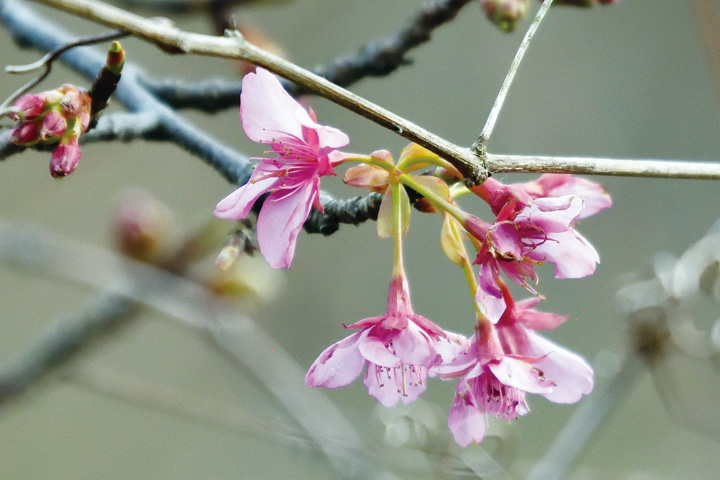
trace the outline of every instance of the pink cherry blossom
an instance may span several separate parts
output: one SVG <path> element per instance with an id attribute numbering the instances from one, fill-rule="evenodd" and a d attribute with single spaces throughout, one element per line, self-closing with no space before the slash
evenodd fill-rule
<path id="1" fill-rule="evenodd" d="M 258 68 L 256 72 L 245 76 L 242 83 L 240 118 L 246 135 L 255 142 L 270 144 L 271 152 L 279 155 L 274 158 L 265 158 L 258 164 L 249 181 L 217 204 L 215 215 L 220 218 L 234 220 L 246 218 L 258 197 L 269 192 L 258 215 L 257 234 L 261 252 L 273 268 L 288 268 L 292 263 L 297 237 L 312 207 L 323 210 L 319 197 L 320 176 L 335 175 L 333 168 L 334 162 L 341 154 L 335 151 L 349 144 L 347 135 L 334 128 L 317 124 L 313 111 L 307 112 L 283 89 L 279 81 L 268 71 Z"/>
<path id="2" fill-rule="evenodd" d="M 499 213 L 494 224 L 486 226 L 476 218 L 471 232 L 483 242 L 474 263 L 480 265 L 478 288 L 476 299 L 482 312 L 491 322 L 496 322 L 505 309 L 505 303 L 498 284 L 501 270 L 510 280 L 537 294 L 527 281 L 537 281 L 534 266 L 547 262 L 555 264 L 555 278 L 580 278 L 592 274 L 599 259 L 597 252 L 572 226 L 585 206 L 582 198 L 574 195 L 555 198 L 538 198 L 519 209 L 514 198 L 509 199 Z"/>
<path id="3" fill-rule="evenodd" d="M 464 337 L 444 331 L 428 319 L 413 312 L 406 279 L 403 275 L 393 277 L 389 288 L 387 312 L 383 315 L 364 319 L 348 327 L 360 330 L 326 349 L 311 366 L 305 378 L 306 384 L 313 387 L 339 388 L 347 385 L 358 377 L 364 366 L 367 366 L 364 382 L 370 394 L 386 407 L 392 406 L 399 400 L 406 404 L 414 402 L 425 389 L 428 369 L 449 362 L 467 347 Z"/>
<path id="4" fill-rule="evenodd" d="M 519 208 L 538 198 L 549 197 L 559 197 L 571 195 L 582 197 L 584 201 L 584 207 L 577 219 L 590 216 L 604 209 L 611 207 L 612 201 L 601 185 L 582 178 L 576 177 L 569 174 L 544 174 L 537 180 L 524 183 L 515 183 L 506 185 L 492 178 L 488 179 L 481 185 L 473 188 L 473 192 L 485 200 L 497 215 L 510 198 L 514 198 Z"/>
<path id="5" fill-rule="evenodd" d="M 527 393 L 539 394 L 556 403 L 574 403 L 593 389 L 593 370 L 581 357 L 545 339 L 534 332 L 535 328 L 554 328 L 567 318 L 556 314 L 537 312 L 531 308 L 540 300 L 536 298 L 514 303 L 507 289 L 502 287 L 508 307 L 496 326 L 486 321 L 479 326 L 467 352 L 459 354 L 452 363 L 430 369 L 430 373 L 445 378 L 462 377 L 458 383 L 448 418 L 448 425 L 457 443 L 464 447 L 473 442 L 479 443 L 483 439 L 488 414 L 508 421 L 529 412 L 525 397 Z"/>

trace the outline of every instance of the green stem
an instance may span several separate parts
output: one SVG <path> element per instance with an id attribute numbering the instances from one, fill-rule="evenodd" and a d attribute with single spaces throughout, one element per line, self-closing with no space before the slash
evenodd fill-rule
<path id="1" fill-rule="evenodd" d="M 399 177 L 399 182 L 411 188 L 429 200 L 439 209 L 446 212 L 455 218 L 462 224 L 466 221 L 469 215 L 458 207 L 440 197 L 430 190 L 426 188 L 415 180 L 411 175 L 405 174 L 401 174 Z"/>
<path id="2" fill-rule="evenodd" d="M 404 275 L 404 270 L 402 254 L 402 244 L 403 230 L 402 226 L 403 222 L 402 215 L 402 205 L 401 190 L 403 186 L 399 184 L 390 185 L 392 198 L 393 220 L 393 237 L 394 247 L 393 270 L 393 275 L 396 276 Z"/>

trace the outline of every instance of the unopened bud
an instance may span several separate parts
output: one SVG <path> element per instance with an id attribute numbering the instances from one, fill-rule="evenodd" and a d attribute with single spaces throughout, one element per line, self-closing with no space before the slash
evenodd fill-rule
<path id="1" fill-rule="evenodd" d="M 239 257 L 241 253 L 241 249 L 236 245 L 228 245 L 222 248 L 216 260 L 216 266 L 221 270 L 227 270 L 236 262 Z"/>
<path id="2" fill-rule="evenodd" d="M 90 110 L 91 99 L 87 91 L 81 90 L 74 86 L 69 84 L 64 84 L 57 90 L 63 94 L 63 95 L 59 103 L 66 118 L 79 117 L 83 111 L 89 113 Z"/>
<path id="3" fill-rule="evenodd" d="M 124 193 L 119 203 L 114 222 L 114 230 L 117 244 L 120 251 L 129 256 L 138 260 L 156 264 L 162 263 L 170 255 L 179 237 L 176 219 L 171 209 L 150 194 L 139 190 L 133 190 Z"/>
<path id="4" fill-rule="evenodd" d="M 116 41 L 111 44 L 109 49 L 105 67 L 112 73 L 115 75 L 120 75 L 122 71 L 124 65 L 125 59 L 125 53 L 120 43 Z"/>
<path id="5" fill-rule="evenodd" d="M 238 227 L 228 235 L 227 239 L 216 260 L 216 266 L 221 270 L 227 270 L 234 265 L 243 252 L 251 256 L 255 252 L 255 247 L 251 241 L 251 225 L 248 220 L 238 221 Z"/>
<path id="6" fill-rule="evenodd" d="M 24 146 L 30 145 L 36 143 L 40 137 L 40 125 L 37 123 L 25 123 L 14 129 L 11 134 L 11 141 L 17 145 Z"/>
<path id="7" fill-rule="evenodd" d="M 50 110 L 44 117 L 40 130 L 39 135 L 42 140 L 46 140 L 61 137 L 65 132 L 67 128 L 67 121 L 61 114 L 54 110 Z"/>
<path id="8" fill-rule="evenodd" d="M 530 0 L 483 0 L 482 6 L 488 18 L 503 31 L 508 32 L 514 30 L 516 23 L 527 15 L 530 4 Z"/>
<path id="9" fill-rule="evenodd" d="M 75 169 L 81 158 L 81 151 L 78 142 L 78 137 L 71 135 L 63 138 L 53 152 L 50 164 L 50 172 L 52 177 L 57 178 L 61 178 L 70 174 Z"/>
<path id="10" fill-rule="evenodd" d="M 8 113 L 9 118 L 15 121 L 29 121 L 33 120 L 43 112 L 46 104 L 45 96 L 42 94 L 28 94 L 20 97 L 13 105 L 9 114 Z"/>

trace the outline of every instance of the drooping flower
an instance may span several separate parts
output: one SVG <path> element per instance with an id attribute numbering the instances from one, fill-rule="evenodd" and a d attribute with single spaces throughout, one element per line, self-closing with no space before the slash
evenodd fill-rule
<path id="1" fill-rule="evenodd" d="M 287 268 L 292 264 L 297 237 L 312 207 L 323 210 L 319 197 L 320 176 L 335 175 L 333 165 L 342 155 L 335 150 L 345 147 L 349 142 L 347 135 L 334 128 L 317 124 L 313 111 L 307 112 L 285 91 L 279 81 L 268 71 L 258 68 L 256 72 L 245 76 L 242 83 L 240 118 L 246 135 L 255 142 L 269 144 L 272 152 L 279 156 L 272 158 L 265 158 L 258 164 L 249 181 L 217 204 L 215 215 L 220 218 L 234 220 L 246 218 L 258 197 L 269 192 L 258 215 L 257 230 L 258 241 L 261 252 L 271 266 L 275 268 Z"/>
<path id="2" fill-rule="evenodd" d="M 364 382 L 370 394 L 386 407 L 392 406 L 399 400 L 406 404 L 414 402 L 425 389 L 428 369 L 449 362 L 466 348 L 466 340 L 461 336 L 446 332 L 429 320 L 415 313 L 411 306 L 407 281 L 403 274 L 392 278 L 389 289 L 387 312 L 382 316 L 367 318 L 347 327 L 358 331 L 326 349 L 311 366 L 305 378 L 306 384 L 312 387 L 338 388 L 348 385 L 358 377 L 364 366 L 367 366 Z"/>
<path id="3" fill-rule="evenodd" d="M 458 383 L 448 419 L 448 425 L 457 443 L 464 447 L 473 442 L 480 443 L 484 437 L 488 414 L 508 421 L 529 412 L 525 397 L 527 393 L 539 394 L 556 403 L 574 403 L 593 389 L 593 372 L 590 366 L 579 356 L 545 339 L 532 330 L 554 328 L 567 318 L 556 314 L 539 312 L 531 308 L 540 300 L 536 298 L 514 303 L 507 289 L 503 284 L 502 288 L 508 307 L 496 326 L 488 322 L 481 322 L 467 352 L 459 354 L 452 363 L 431 369 L 431 373 L 446 378 L 462 377 Z"/>
<path id="4" fill-rule="evenodd" d="M 536 199 L 547 197 L 578 196 L 584 199 L 584 207 L 577 218 L 581 219 L 592 215 L 604 209 L 611 207 L 612 203 L 611 199 L 602 186 L 591 181 L 568 174 L 544 174 L 539 179 L 524 183 L 518 183 L 504 184 L 492 178 L 487 179 L 483 184 L 473 187 L 472 191 L 486 201 L 497 216 L 500 211 L 511 198 L 515 200 L 517 207 L 521 208 Z"/>
<path id="5" fill-rule="evenodd" d="M 589 394 L 593 388 L 593 370 L 583 358 L 548 340 L 535 332 L 537 330 L 547 330 L 555 328 L 568 318 L 558 314 L 538 311 L 533 308 L 542 300 L 536 297 L 514 302 L 506 285 L 500 284 L 508 308 L 496 326 L 499 338 L 504 350 L 523 357 L 539 359 L 532 365 L 541 371 L 544 377 L 552 381 L 554 385 L 551 392 L 542 396 L 556 403 L 576 403 L 583 394 Z"/>
<path id="6" fill-rule="evenodd" d="M 519 209 L 513 196 L 506 202 L 492 225 L 485 224 L 475 217 L 470 228 L 471 233 L 483 242 L 474 263 L 480 265 L 478 290 L 475 298 L 481 310 L 491 322 L 496 322 L 506 307 L 501 290 L 498 285 L 501 270 L 515 283 L 537 294 L 527 281 L 536 281 L 534 266 L 547 262 L 555 264 L 555 278 L 579 278 L 592 274 L 599 259 L 597 252 L 572 226 L 584 208 L 583 198 L 574 196 L 566 196 L 555 198 L 537 198 Z"/>

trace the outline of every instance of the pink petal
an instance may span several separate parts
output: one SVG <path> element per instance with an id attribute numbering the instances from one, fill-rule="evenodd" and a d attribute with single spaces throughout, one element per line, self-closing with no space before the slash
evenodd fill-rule
<path id="1" fill-rule="evenodd" d="M 491 248 L 507 259 L 514 259 L 518 260 L 523 258 L 523 248 L 520 235 L 515 225 L 509 222 L 496 223 L 489 231 L 488 238 L 491 243 Z"/>
<path id="2" fill-rule="evenodd" d="M 392 338 L 394 352 L 396 356 L 406 363 L 429 367 L 439 364 L 443 358 L 435 351 L 435 342 L 422 330 L 413 322 L 409 322 L 407 328 L 402 330 Z"/>
<path id="3" fill-rule="evenodd" d="M 397 356 L 389 351 L 384 341 L 381 340 L 373 336 L 368 336 L 364 341 L 359 344 L 359 350 L 363 357 L 369 362 L 383 367 L 396 368 L 401 366 L 402 362 Z"/>
<path id="4" fill-rule="evenodd" d="M 516 302 L 516 307 L 518 311 L 517 320 L 528 328 L 534 330 L 543 330 L 554 329 L 570 317 L 548 312 L 540 312 L 530 308 L 542 300 L 540 297 L 535 297 Z"/>
<path id="5" fill-rule="evenodd" d="M 276 77 L 266 70 L 258 67 L 255 73 L 249 73 L 243 78 L 242 85 L 240 112 L 241 121 L 246 134 L 251 140 L 261 143 L 276 143 L 279 139 L 294 138 L 303 138 L 302 124 L 297 120 L 296 113 L 299 110 L 306 113 L 302 108 L 284 89 Z"/>
<path id="6" fill-rule="evenodd" d="M 215 210 L 214 215 L 219 218 L 230 220 L 237 220 L 246 218 L 255 202 L 258 198 L 272 188 L 280 181 L 278 177 L 272 176 L 263 179 L 261 178 L 280 170 L 269 162 L 261 162 L 257 166 L 250 179 L 246 184 L 237 189 L 218 203 Z"/>
<path id="7" fill-rule="evenodd" d="M 556 267 L 555 278 L 580 278 L 593 274 L 596 266 L 599 261 L 599 256 L 593 247 L 578 233 L 574 229 L 549 235 L 547 241 L 537 246 L 528 256 L 535 260 L 544 262 L 551 261 Z"/>
<path id="8" fill-rule="evenodd" d="M 545 232 L 563 232 L 568 230 L 572 222 L 577 219 L 583 208 L 584 203 L 582 197 L 573 197 L 567 196 L 558 198 L 541 198 L 526 206 L 518 215 L 515 220 L 518 224 L 529 223 L 538 227 Z"/>
<path id="9" fill-rule="evenodd" d="M 485 416 L 474 402 L 471 395 L 467 390 L 466 382 L 463 378 L 458 385 L 448 419 L 448 425 L 456 442 L 461 446 L 466 447 L 473 442 L 480 443 L 484 437 L 485 429 Z"/>
<path id="10" fill-rule="evenodd" d="M 314 131 L 317 136 L 318 148 L 319 155 L 327 155 L 329 151 L 345 147 L 350 143 L 349 137 L 343 132 L 333 127 L 321 125 L 312 120 L 303 108 L 295 112 L 296 120 L 303 126 Z"/>
<path id="11" fill-rule="evenodd" d="M 493 323 L 497 323 L 506 308 L 506 303 L 503 297 L 502 292 L 497 285 L 498 272 L 489 264 L 496 261 L 492 258 L 487 263 L 481 264 L 479 274 L 478 289 L 475 298 L 475 300 L 482 313 Z"/>
<path id="12" fill-rule="evenodd" d="M 529 393 L 542 394 L 548 394 L 552 392 L 553 387 L 551 383 L 539 377 L 533 369 L 535 365 L 531 365 L 524 361 L 505 356 L 498 361 L 489 363 L 488 367 L 499 381 L 503 384 Z"/>
<path id="13" fill-rule="evenodd" d="M 584 208 L 578 218 L 585 218 L 611 206 L 612 202 L 610 197 L 602 186 L 593 182 L 567 174 L 544 174 L 535 182 L 544 189 L 544 193 L 539 196 L 552 196 L 575 195 L 582 197 L 584 200 Z"/>
<path id="14" fill-rule="evenodd" d="M 524 354 L 543 358 L 533 366 L 543 371 L 545 378 L 557 384 L 550 393 L 543 394 L 548 400 L 558 403 L 573 403 L 578 401 L 583 394 L 589 394 L 593 388 L 593 371 L 586 361 L 576 354 L 567 350 L 528 330 L 529 350 Z"/>
<path id="15" fill-rule="evenodd" d="M 305 378 L 306 385 L 312 387 L 338 388 L 348 385 L 358 377 L 365 362 L 357 346 L 366 336 L 368 332 L 358 332 L 325 349 L 311 366 Z"/>
<path id="16" fill-rule="evenodd" d="M 316 176 L 311 185 L 301 186 L 294 192 L 277 199 L 278 193 L 285 194 L 280 190 L 271 194 L 265 201 L 258 217 L 257 226 L 257 239 L 262 254 L 272 268 L 287 268 L 291 265 L 298 235 L 312 207 L 313 199 L 316 193 L 315 180 L 319 180 Z"/>

